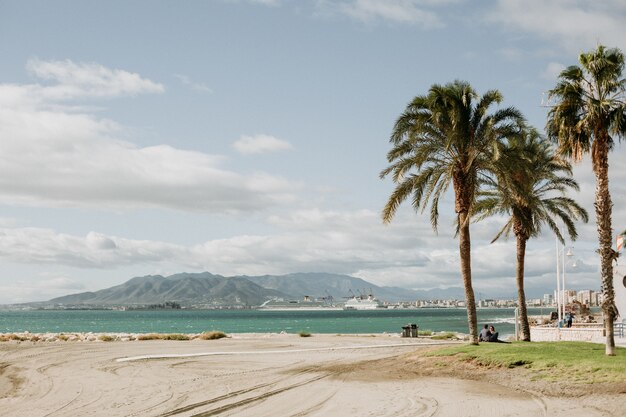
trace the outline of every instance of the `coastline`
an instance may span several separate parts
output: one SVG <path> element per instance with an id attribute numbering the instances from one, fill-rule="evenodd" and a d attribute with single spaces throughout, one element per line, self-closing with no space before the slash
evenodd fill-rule
<path id="1" fill-rule="evenodd" d="M 298 416 L 357 416 L 484 415 L 514 415 L 599 416 L 613 415 L 626 405 L 626 394 L 579 396 L 574 402 L 565 392 L 555 396 L 543 393 L 539 384 L 522 377 L 515 379 L 516 372 L 494 379 L 494 372 L 484 373 L 471 368 L 452 374 L 424 355 L 427 351 L 443 344 L 455 344 L 422 338 L 402 338 L 394 334 L 333 335 L 317 334 L 307 337 L 284 333 L 247 333 L 216 340 L 149 340 L 129 343 L 14 342 L 0 343 L 0 415 L 34 417 L 76 415 L 119 416 L 213 415 Z M 133 357 L 137 360 L 119 360 Z"/>

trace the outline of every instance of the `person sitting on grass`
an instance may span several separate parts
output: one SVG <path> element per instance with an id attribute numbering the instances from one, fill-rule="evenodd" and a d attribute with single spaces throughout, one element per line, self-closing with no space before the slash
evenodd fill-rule
<path id="1" fill-rule="evenodd" d="M 479 341 L 482 342 L 486 342 L 490 341 L 491 336 L 491 332 L 489 330 L 489 326 L 486 324 L 485 324 L 479 335 Z"/>
<path id="2" fill-rule="evenodd" d="M 511 342 L 506 342 L 498 339 L 499 334 L 500 333 L 496 332 L 495 327 L 492 325 L 490 325 L 488 330 L 490 334 L 488 342 L 506 343 L 510 343 Z"/>

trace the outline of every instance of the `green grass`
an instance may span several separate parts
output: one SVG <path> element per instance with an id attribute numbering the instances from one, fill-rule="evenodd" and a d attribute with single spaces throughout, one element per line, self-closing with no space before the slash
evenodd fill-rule
<path id="1" fill-rule="evenodd" d="M 480 366 L 510 368 L 523 367 L 532 372 L 532 379 L 544 379 L 550 381 L 564 381 L 578 383 L 613 382 L 624 382 L 626 378 L 626 348 L 616 348 L 617 355 L 612 357 L 606 356 L 604 345 L 581 342 L 537 342 L 531 343 L 517 342 L 512 344 L 483 343 L 478 346 L 468 345 L 449 347 L 430 352 L 427 356 L 452 356 L 461 361 L 469 361 Z"/>
<path id="2" fill-rule="evenodd" d="M 453 339 L 457 339 L 457 337 L 456 333 L 449 332 L 445 332 L 443 333 L 433 334 L 431 338 L 435 340 L 442 340 Z"/>
<path id="3" fill-rule="evenodd" d="M 430 336 L 434 333 L 433 332 L 432 330 L 418 330 L 418 336 Z"/>

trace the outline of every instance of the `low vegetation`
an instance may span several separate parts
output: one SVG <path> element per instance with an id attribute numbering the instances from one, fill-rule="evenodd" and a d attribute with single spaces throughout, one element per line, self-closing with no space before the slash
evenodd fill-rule
<path id="1" fill-rule="evenodd" d="M 0 342 L 15 341 L 22 341 L 26 340 L 26 338 L 19 336 L 15 334 L 7 334 L 5 335 L 0 335 Z"/>
<path id="2" fill-rule="evenodd" d="M 142 334 L 138 336 L 137 335 L 137 340 L 141 341 L 154 340 L 160 340 L 162 335 L 154 333 L 149 333 L 151 334 Z"/>
<path id="3" fill-rule="evenodd" d="M 460 362 L 469 363 L 486 368 L 513 368 L 522 367 L 529 371 L 533 380 L 545 380 L 551 382 L 564 382 L 581 384 L 626 382 L 626 348 L 617 348 L 615 357 L 605 356 L 603 345 L 583 342 L 546 342 L 526 343 L 520 342 L 511 344 L 483 343 L 477 346 L 473 345 L 462 345 L 438 349 L 428 353 L 428 356 L 456 358 Z"/>
<path id="4" fill-rule="evenodd" d="M 441 332 L 443 333 L 432 334 L 431 338 L 437 340 L 439 340 L 458 339 L 458 337 L 456 333 L 450 332 Z"/>
<path id="5" fill-rule="evenodd" d="M 160 335 L 160 339 L 165 340 L 174 340 L 185 341 L 190 340 L 190 337 L 184 334 L 162 334 L 164 335 Z"/>
<path id="6" fill-rule="evenodd" d="M 105 334 L 98 336 L 98 339 L 104 342 L 108 342 L 115 341 L 115 337 L 110 335 Z"/>
<path id="7" fill-rule="evenodd" d="M 297 334 L 301 337 L 311 337 L 311 333 L 303 331 L 301 331 Z"/>
<path id="8" fill-rule="evenodd" d="M 199 335 L 197 339 L 206 340 L 214 340 L 228 337 L 224 332 L 218 331 L 208 331 L 210 332 L 205 332 Z"/>

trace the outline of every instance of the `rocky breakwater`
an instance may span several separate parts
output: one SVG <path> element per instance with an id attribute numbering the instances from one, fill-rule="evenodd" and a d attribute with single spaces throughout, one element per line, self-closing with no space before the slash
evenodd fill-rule
<path id="1" fill-rule="evenodd" d="M 15 343 L 25 342 L 40 343 L 69 342 L 124 342 L 154 340 L 206 340 L 219 339 L 225 337 L 229 337 L 225 333 L 218 331 L 208 331 L 208 332 L 189 334 L 132 333 L 73 333 L 69 332 L 65 333 L 32 333 L 28 332 L 10 333 L 0 333 L 0 342 Z"/>

